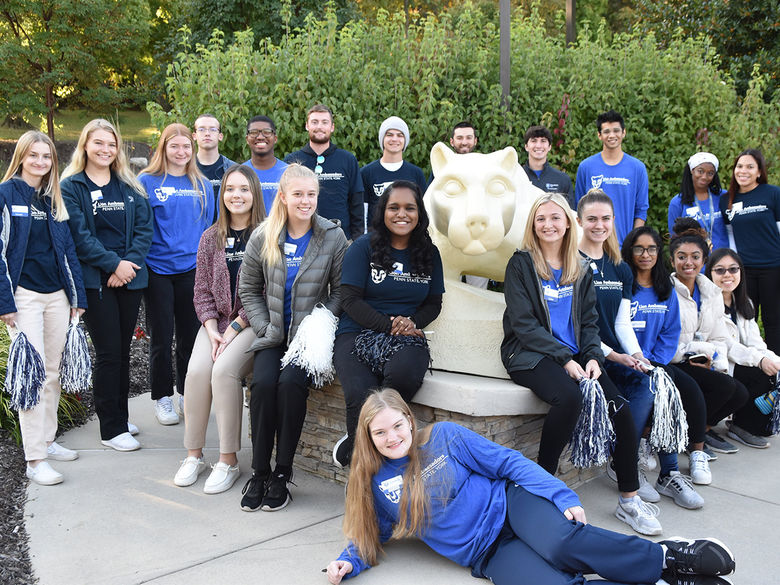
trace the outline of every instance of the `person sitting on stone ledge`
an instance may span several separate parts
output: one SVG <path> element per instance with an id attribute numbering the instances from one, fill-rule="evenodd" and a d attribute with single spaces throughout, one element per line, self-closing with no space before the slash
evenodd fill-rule
<path id="1" fill-rule="evenodd" d="M 657 519 L 658 508 L 645 503 L 636 493 L 639 487 L 637 463 L 638 438 L 628 405 L 602 367 L 603 356 L 597 323 L 596 296 L 591 270 L 584 269 L 578 252 L 574 215 L 563 195 L 551 193 L 539 197 L 529 212 L 521 249 L 512 256 L 506 269 L 505 284 L 506 309 L 503 317 L 504 337 L 501 348 L 502 361 L 513 381 L 532 390 L 537 396 L 551 406 L 543 425 L 538 458 L 539 465 L 552 475 L 556 473 L 560 455 L 571 438 L 579 417 L 583 401 L 579 383 L 584 378 L 598 379 L 610 408 L 616 439 L 613 457 L 620 495 L 615 515 L 641 534 L 658 535 L 663 530 Z"/>
<path id="2" fill-rule="evenodd" d="M 420 431 L 408 405 L 395 390 L 385 389 L 368 396 L 360 412 L 346 498 L 344 533 L 350 542 L 338 558 L 327 565 L 326 574 L 331 585 L 356 576 L 376 563 L 383 544 L 391 539 L 419 537 L 436 552 L 457 563 L 471 568 L 472 576 L 489 579 L 493 584 L 580 585 L 586 582 L 583 574 L 596 574 L 606 579 L 601 585 L 617 585 L 629 583 L 683 585 L 725 585 L 729 582 L 718 576 L 731 573 L 735 567 L 734 556 L 724 544 L 712 538 L 696 540 L 674 538 L 655 543 L 636 536 L 623 535 L 588 524 L 579 497 L 563 483 L 518 452 L 498 445 L 453 422 L 439 422 Z"/>
<path id="3" fill-rule="evenodd" d="M 354 242 L 346 253 L 342 274 L 343 313 L 337 332 L 334 350 L 334 364 L 345 396 L 347 434 L 336 443 L 333 452 L 334 463 L 341 468 L 349 464 L 360 407 L 372 389 L 387 383 L 398 389 L 406 400 L 411 400 L 421 385 L 430 361 L 430 355 L 422 329 L 435 319 L 440 312 L 444 288 L 441 258 L 428 233 L 429 222 L 419 186 L 411 181 L 394 181 L 384 192 L 376 204 L 368 233 Z M 367 363 L 356 355 L 356 349 L 377 346 L 383 338 L 393 342 L 376 354 L 374 363 Z"/>

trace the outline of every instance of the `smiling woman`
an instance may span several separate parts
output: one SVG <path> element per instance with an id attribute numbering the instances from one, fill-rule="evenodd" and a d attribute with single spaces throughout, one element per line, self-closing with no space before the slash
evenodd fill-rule
<path id="1" fill-rule="evenodd" d="M 422 330 L 439 315 L 444 290 L 442 266 L 439 254 L 428 233 L 429 222 L 418 184 L 408 181 L 394 181 L 378 200 L 369 233 L 357 239 L 346 253 L 342 278 L 344 315 L 340 321 L 335 344 L 334 364 L 344 391 L 347 433 L 335 446 L 333 452 L 334 463 L 340 467 L 349 465 L 358 413 L 371 388 L 387 384 L 397 389 L 406 400 L 411 400 L 421 385 L 430 361 L 430 354 Z M 376 350 L 369 359 L 366 346 L 374 347 L 376 342 Z M 354 353 L 361 349 L 360 357 Z"/>

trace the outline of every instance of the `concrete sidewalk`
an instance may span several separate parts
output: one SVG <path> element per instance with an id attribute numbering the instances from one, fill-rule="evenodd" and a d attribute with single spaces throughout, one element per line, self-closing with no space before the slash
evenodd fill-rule
<path id="1" fill-rule="evenodd" d="M 50 488 L 30 484 L 25 514 L 33 567 L 41 585 L 125 585 L 147 583 L 158 585 L 209 585 L 250 582 L 275 585 L 328 583 L 321 571 L 342 549 L 343 486 L 300 473 L 291 489 L 294 499 L 288 508 L 275 513 L 245 513 L 239 507 L 241 488 L 250 475 L 250 444 L 246 438 L 239 459 L 243 474 L 232 490 L 215 496 L 202 493 L 206 472 L 192 488 L 175 487 L 172 478 L 185 454 L 182 443 L 184 424 L 165 428 L 156 422 L 148 393 L 130 400 L 130 418 L 140 429 L 141 451 L 121 454 L 100 445 L 97 420 L 63 435 L 58 442 L 81 453 L 75 462 L 53 462 L 54 467 L 65 474 L 65 483 Z M 732 582 L 744 585 L 775 585 L 780 582 L 780 561 L 776 555 L 777 519 L 780 515 L 780 441 L 773 448 L 761 451 L 743 447 L 736 455 L 722 455 L 711 464 L 715 484 L 699 489 L 706 502 L 704 510 L 684 511 L 665 497 L 660 504 L 664 535 L 714 536 L 728 543 L 737 557 L 737 570 Z M 387 545 L 387 556 L 380 565 L 360 576 L 359 582 L 366 585 L 411 582 L 454 585 L 475 584 L 468 571 L 440 557 L 415 541 Z M 590 523 L 630 534 L 631 530 L 613 516 L 617 496 L 615 484 L 603 476 L 578 489 Z M 206 445 L 216 446 L 216 427 L 212 416 Z M 217 448 L 206 449 L 206 461 L 217 462 Z M 681 456 L 681 470 L 687 471 L 687 457 Z M 518 585 L 545 585 L 526 583 L 519 574 Z"/>

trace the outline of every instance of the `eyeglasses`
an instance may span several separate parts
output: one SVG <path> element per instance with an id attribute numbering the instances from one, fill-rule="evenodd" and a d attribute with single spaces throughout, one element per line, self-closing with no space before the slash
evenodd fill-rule
<path id="1" fill-rule="evenodd" d="M 269 128 L 265 128 L 260 130 L 256 129 L 250 130 L 247 132 L 247 136 L 251 138 L 257 138 L 261 133 L 264 137 L 269 138 L 275 135 L 275 131 Z"/>
<path id="2" fill-rule="evenodd" d="M 220 132 L 220 129 L 216 127 L 197 127 L 196 130 L 197 133 L 210 133 L 215 134 Z"/>
<path id="3" fill-rule="evenodd" d="M 326 158 L 322 155 L 318 155 L 316 160 L 317 164 L 314 169 L 314 172 L 318 175 L 320 175 L 323 171 L 323 167 L 321 166 L 324 162 Z"/>
<path id="4" fill-rule="evenodd" d="M 722 276 L 727 273 L 733 274 L 731 275 L 736 274 L 740 272 L 739 266 L 721 267 L 720 266 L 712 269 L 712 272 L 720 276 Z"/>
<path id="5" fill-rule="evenodd" d="M 653 246 L 645 247 L 636 245 L 631 247 L 632 254 L 635 256 L 642 256 L 646 252 L 650 256 L 656 256 L 658 253 L 658 246 Z"/>

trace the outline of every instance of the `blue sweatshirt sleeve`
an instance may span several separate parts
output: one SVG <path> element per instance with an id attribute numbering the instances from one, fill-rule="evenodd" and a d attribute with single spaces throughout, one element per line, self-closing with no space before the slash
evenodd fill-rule
<path id="1" fill-rule="evenodd" d="M 673 226 L 676 219 L 682 216 L 683 206 L 681 201 L 681 197 L 679 194 L 672 198 L 669 204 L 668 209 L 667 217 L 668 231 L 671 235 L 673 232 Z"/>
<path id="2" fill-rule="evenodd" d="M 587 173 L 587 159 L 578 165 L 575 181 L 575 194 L 574 198 L 575 206 L 574 208 L 576 212 L 576 206 L 581 198 L 584 196 L 587 191 L 586 185 L 587 179 L 586 177 Z"/>
<path id="3" fill-rule="evenodd" d="M 372 567 L 363 560 L 360 556 L 356 546 L 351 541 L 340 555 L 337 560 L 350 562 L 353 567 L 352 571 L 344 576 L 344 579 L 353 578 L 363 571 Z M 380 541 L 383 544 L 391 538 L 393 530 L 393 521 L 389 514 L 377 504 L 375 499 L 374 504 L 378 525 Z"/>
<path id="4" fill-rule="evenodd" d="M 649 208 L 649 181 L 647 171 L 645 166 L 641 161 L 637 161 L 639 166 L 638 175 L 634 214 L 634 219 L 647 220 L 647 212 Z"/>
<path id="5" fill-rule="evenodd" d="M 666 313 L 662 329 L 659 333 L 655 344 L 653 348 L 653 354 L 657 362 L 664 364 L 669 364 L 672 360 L 677 351 L 681 330 L 681 326 L 679 304 L 676 292 L 672 291 L 668 300 L 669 309 Z"/>
<path id="6" fill-rule="evenodd" d="M 564 482 L 551 475 L 534 462 L 526 458 L 519 452 L 499 445 L 466 428 L 454 423 L 444 422 L 436 424 L 441 425 L 451 436 L 450 450 L 462 464 L 475 472 L 490 478 L 511 480 L 531 493 L 549 500 L 562 512 L 571 507 L 581 505 L 579 498 Z"/>

